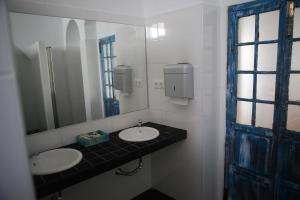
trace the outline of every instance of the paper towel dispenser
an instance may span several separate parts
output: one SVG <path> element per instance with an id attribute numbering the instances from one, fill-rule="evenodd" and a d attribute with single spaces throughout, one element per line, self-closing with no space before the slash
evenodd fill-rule
<path id="1" fill-rule="evenodd" d="M 131 93 L 132 91 L 132 68 L 128 66 L 122 65 L 118 65 L 120 66 L 116 66 L 113 70 L 113 85 L 114 89 L 119 90 L 123 93 Z"/>
<path id="2" fill-rule="evenodd" d="M 194 97 L 194 90 L 193 71 L 193 67 L 191 64 L 187 63 L 181 63 L 177 64 L 171 65 L 166 65 L 164 68 L 164 72 L 165 92 L 165 96 L 173 97 L 186 98 L 190 99 Z"/>

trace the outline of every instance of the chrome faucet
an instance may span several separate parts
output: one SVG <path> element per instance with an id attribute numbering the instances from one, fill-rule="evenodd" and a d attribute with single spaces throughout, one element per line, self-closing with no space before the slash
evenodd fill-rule
<path id="1" fill-rule="evenodd" d="M 142 126 L 142 120 L 140 120 L 142 119 L 138 120 L 138 125 L 137 123 L 138 127 L 140 127 Z"/>

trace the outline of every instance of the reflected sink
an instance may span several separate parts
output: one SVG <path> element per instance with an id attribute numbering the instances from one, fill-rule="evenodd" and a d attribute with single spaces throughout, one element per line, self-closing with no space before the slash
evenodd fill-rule
<path id="1" fill-rule="evenodd" d="M 120 132 L 119 134 L 119 138 L 125 141 L 134 142 L 142 142 L 154 139 L 158 137 L 159 135 L 159 131 L 153 128 L 149 127 L 141 126 L 143 127 L 137 127 L 126 129 Z"/>
<path id="2" fill-rule="evenodd" d="M 63 171 L 68 169 L 74 166 L 80 162 L 82 158 L 82 153 L 79 151 L 74 149 L 68 148 L 62 148 L 58 149 L 55 149 L 40 153 L 37 155 L 33 156 L 30 160 L 30 162 L 32 174 L 37 175 L 44 175 L 51 174 Z"/>

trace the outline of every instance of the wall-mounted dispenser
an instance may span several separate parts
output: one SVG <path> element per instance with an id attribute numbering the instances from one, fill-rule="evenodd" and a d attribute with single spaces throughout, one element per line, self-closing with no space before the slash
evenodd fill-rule
<path id="1" fill-rule="evenodd" d="M 180 64 L 166 65 L 164 68 L 164 72 L 165 92 L 165 96 L 171 97 L 171 102 L 182 105 L 186 105 L 188 104 L 188 100 L 193 98 L 194 96 L 194 88 L 193 71 L 193 67 L 191 64 L 187 63 L 178 63 Z"/>
<path id="2" fill-rule="evenodd" d="M 114 87 L 116 90 L 120 90 L 122 93 L 126 93 L 128 94 L 132 92 L 132 68 L 128 66 L 122 65 L 120 65 L 115 68 L 114 67 L 113 74 L 114 75 L 113 82 Z"/>

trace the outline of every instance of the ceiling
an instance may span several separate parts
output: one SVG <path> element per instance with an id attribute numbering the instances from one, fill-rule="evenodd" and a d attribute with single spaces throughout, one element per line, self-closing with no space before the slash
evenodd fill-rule
<path id="1" fill-rule="evenodd" d="M 9 0 L 12 2 L 16 3 L 20 2 L 24 3 L 25 2 L 41 4 L 46 4 L 50 5 L 70 7 L 81 8 L 89 10 L 101 11 L 102 12 L 114 14 L 131 16 L 138 17 L 147 17 L 172 11 L 202 3 L 207 4 L 214 5 L 218 5 L 220 0 Z"/>

